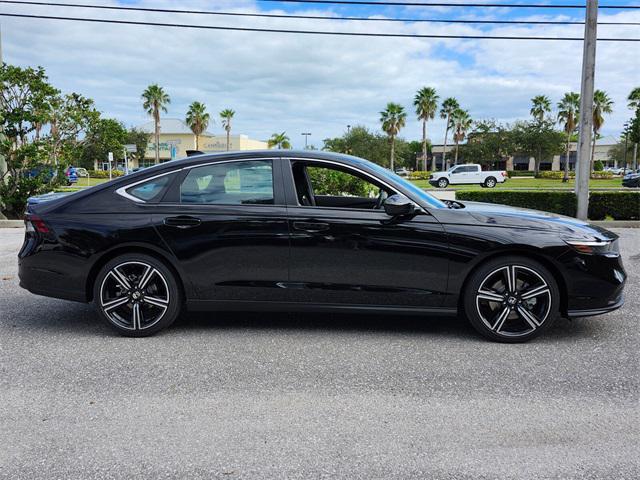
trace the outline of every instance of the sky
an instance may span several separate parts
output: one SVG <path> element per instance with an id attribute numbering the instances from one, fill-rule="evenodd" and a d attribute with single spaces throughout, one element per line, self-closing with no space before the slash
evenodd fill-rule
<path id="1" fill-rule="evenodd" d="M 421 138 L 421 124 L 416 118 L 412 102 L 416 91 L 425 86 L 435 87 L 441 99 L 454 96 L 474 119 L 495 119 L 506 123 L 529 117 L 530 98 L 541 93 L 549 96 L 555 106 L 565 92 L 580 90 L 582 42 L 345 37 L 180 29 L 0 17 L 4 61 L 15 65 L 45 67 L 51 83 L 64 92 L 77 92 L 94 99 L 99 110 L 131 127 L 150 121 L 139 96 L 148 84 L 159 83 L 172 98 L 166 116 L 183 119 L 191 101 L 204 102 L 216 120 L 208 130 L 218 135 L 224 132 L 216 114 L 225 107 L 236 110 L 232 131 L 265 141 L 273 132 L 287 132 L 295 148 L 304 146 L 303 132 L 312 132 L 309 142 L 321 149 L 323 139 L 344 134 L 347 125 L 364 125 L 379 132 L 379 117 L 387 102 L 401 103 L 408 112 L 407 124 L 399 136 L 412 140 Z M 387 33 L 582 36 L 583 26 L 542 26 L 446 24 L 439 23 L 371 22 L 245 18 L 133 12 L 90 11 L 76 8 L 0 4 L 0 12 L 138 20 L 175 23 Z M 447 7 L 416 7 L 304 5 L 246 0 L 99 0 L 99 4 L 205 10 L 393 18 L 583 20 L 584 10 Z M 617 136 L 631 115 L 626 99 L 631 89 L 640 85 L 640 43 L 599 42 L 597 48 L 596 88 L 605 90 L 615 102 L 613 114 L 606 117 L 602 134 Z M 599 26 L 599 37 L 640 38 L 640 26 Z M 640 22 L 640 10 L 600 10 L 599 21 Z M 433 143 L 443 143 L 445 121 L 437 118 L 428 125 L 428 135 Z M 600 5 L 638 5 L 637 0 L 600 0 Z M 575 0 L 536 0 L 535 4 L 581 4 Z"/>

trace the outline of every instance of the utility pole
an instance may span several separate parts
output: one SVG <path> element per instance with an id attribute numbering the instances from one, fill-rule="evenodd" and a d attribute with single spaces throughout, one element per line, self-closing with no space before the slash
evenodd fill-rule
<path id="1" fill-rule="evenodd" d="M 581 88 L 580 122 L 576 169 L 577 218 L 586 220 L 588 215 L 589 193 L 589 182 L 591 170 L 590 159 L 591 140 L 593 131 L 593 104 L 595 69 L 597 30 L 598 0 L 587 0 L 586 7 Z"/>
<path id="2" fill-rule="evenodd" d="M 308 132 L 305 132 L 300 134 L 305 137 L 305 150 L 308 149 L 308 136 L 309 136 L 312 134 Z"/>
<path id="3" fill-rule="evenodd" d="M 626 123 L 624 125 L 625 129 L 624 131 L 625 135 L 624 152 L 624 160 L 623 175 L 626 174 L 627 168 L 627 159 L 628 141 L 629 125 L 630 124 Z"/>

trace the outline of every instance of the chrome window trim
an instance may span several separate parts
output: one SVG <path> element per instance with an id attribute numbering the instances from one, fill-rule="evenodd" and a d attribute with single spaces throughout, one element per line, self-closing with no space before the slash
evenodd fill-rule
<path id="1" fill-rule="evenodd" d="M 143 200 L 132 195 L 127 192 L 127 190 L 143 183 L 168 175 L 176 173 L 183 169 L 177 169 L 179 170 L 174 170 L 143 179 L 139 181 L 126 185 L 117 189 L 115 193 L 123 197 L 133 201 L 137 203 L 148 203 L 147 201 Z"/>

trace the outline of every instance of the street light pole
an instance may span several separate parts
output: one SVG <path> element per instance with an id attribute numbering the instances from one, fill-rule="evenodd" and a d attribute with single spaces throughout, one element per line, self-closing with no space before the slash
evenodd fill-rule
<path id="1" fill-rule="evenodd" d="M 624 131 L 625 135 L 624 152 L 624 160 L 623 175 L 626 174 L 627 166 L 627 157 L 628 141 L 629 125 L 630 124 L 626 123 L 624 125 L 625 129 Z"/>
<path id="2" fill-rule="evenodd" d="M 587 0 L 585 20 L 585 32 L 584 36 L 581 90 L 580 122 L 576 169 L 577 218 L 586 220 L 588 215 L 589 191 L 589 183 L 591 168 L 590 161 L 591 155 L 591 139 L 593 128 L 593 104 L 595 69 L 597 26 L 598 0 Z"/>
<path id="3" fill-rule="evenodd" d="M 308 147 L 308 136 L 312 135 L 311 134 L 310 132 L 305 132 L 301 133 L 305 138 L 305 151 Z"/>

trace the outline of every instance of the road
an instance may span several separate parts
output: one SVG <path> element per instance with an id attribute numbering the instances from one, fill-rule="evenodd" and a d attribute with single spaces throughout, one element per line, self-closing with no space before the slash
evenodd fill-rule
<path id="1" fill-rule="evenodd" d="M 244 478 L 453 479 L 639 479 L 639 411 L 640 229 L 620 229 L 625 265 L 630 275 L 625 308 L 605 316 L 570 321 L 561 319 L 544 337 L 522 346 L 484 342 L 463 320 L 357 316 L 353 315 L 231 314 L 187 315 L 164 333 L 148 339 L 121 338 L 97 321 L 91 306 L 33 296 L 17 286 L 16 255 L 23 235 L 21 230 L 2 229 L 0 237 L 0 479 Z"/>

